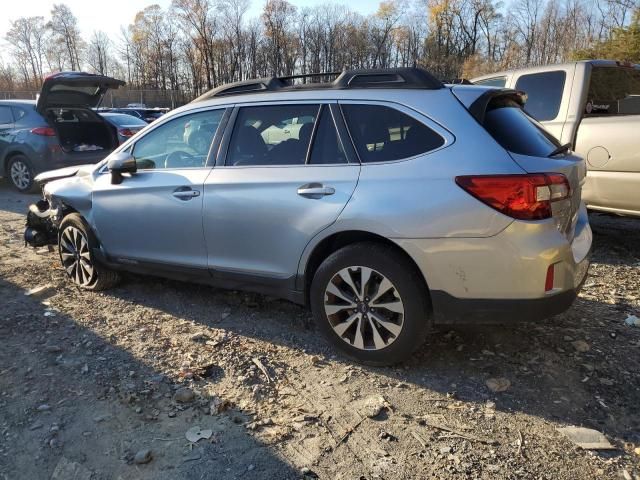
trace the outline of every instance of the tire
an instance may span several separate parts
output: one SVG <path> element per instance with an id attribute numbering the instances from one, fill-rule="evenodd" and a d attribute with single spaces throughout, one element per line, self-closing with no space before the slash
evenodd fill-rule
<path id="1" fill-rule="evenodd" d="M 347 246 L 333 253 L 320 265 L 313 278 L 310 291 L 310 301 L 314 319 L 319 329 L 333 345 L 350 357 L 362 363 L 376 366 L 391 365 L 408 359 L 416 349 L 424 343 L 430 322 L 430 304 L 424 281 L 417 268 L 399 252 L 392 247 L 373 242 L 363 242 Z M 360 286 L 365 278 L 365 290 Z"/>
<path id="2" fill-rule="evenodd" d="M 73 213 L 64 217 L 58 230 L 58 249 L 61 263 L 71 281 L 80 288 L 91 291 L 98 291 L 107 289 L 116 285 L 120 278 L 119 274 L 96 261 L 92 250 L 99 247 L 98 240 L 79 214 Z"/>
<path id="3" fill-rule="evenodd" d="M 24 155 L 15 155 L 8 161 L 7 168 L 7 176 L 13 188 L 22 193 L 29 193 L 35 191 L 34 177 L 35 177 L 33 170 L 29 161 Z"/>

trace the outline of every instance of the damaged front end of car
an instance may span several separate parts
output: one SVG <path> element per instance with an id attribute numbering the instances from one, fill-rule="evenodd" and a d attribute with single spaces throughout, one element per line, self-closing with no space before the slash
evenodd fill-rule
<path id="1" fill-rule="evenodd" d="M 36 183 L 42 188 L 43 198 L 29 206 L 26 219 L 26 226 L 24 234 L 25 246 L 38 247 L 49 245 L 56 245 L 58 241 L 58 228 L 65 215 L 70 212 L 85 209 L 90 205 L 90 189 L 87 182 L 90 177 L 90 172 L 96 165 L 87 165 L 78 167 L 66 168 L 42 173 L 35 178 Z"/>

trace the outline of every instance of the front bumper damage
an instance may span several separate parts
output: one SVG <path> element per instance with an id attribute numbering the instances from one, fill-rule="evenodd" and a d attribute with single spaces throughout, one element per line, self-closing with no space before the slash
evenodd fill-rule
<path id="1" fill-rule="evenodd" d="M 37 202 L 30 205 L 27 213 L 26 226 L 24 236 L 25 246 L 28 245 L 32 247 L 40 247 L 48 245 L 56 245 L 58 242 L 58 228 L 60 219 L 61 207 L 51 205 L 47 199 L 42 199 Z"/>

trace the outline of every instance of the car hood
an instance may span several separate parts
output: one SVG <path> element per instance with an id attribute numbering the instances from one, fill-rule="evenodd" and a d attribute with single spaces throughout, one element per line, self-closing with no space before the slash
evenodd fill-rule
<path id="1" fill-rule="evenodd" d="M 62 72 L 46 77 L 36 104 L 36 110 L 42 114 L 47 108 L 64 107 L 72 107 L 95 108 L 100 104 L 105 93 L 110 89 L 116 89 L 126 84 L 124 81 L 105 76 L 79 72 Z"/>
<path id="2" fill-rule="evenodd" d="M 43 172 L 36 176 L 34 180 L 40 186 L 52 181 L 64 178 L 72 177 L 77 175 L 82 176 L 90 175 L 96 165 L 94 164 L 88 164 L 86 165 L 82 165 L 62 168 Z"/>

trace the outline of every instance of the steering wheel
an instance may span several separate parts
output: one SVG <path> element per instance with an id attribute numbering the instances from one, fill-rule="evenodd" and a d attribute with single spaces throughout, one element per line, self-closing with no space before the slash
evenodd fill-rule
<path id="1" fill-rule="evenodd" d="M 198 167 L 202 166 L 202 161 L 193 155 L 185 151 L 178 150 L 168 154 L 165 160 L 164 164 L 165 168 L 175 168 L 194 167 Z"/>

